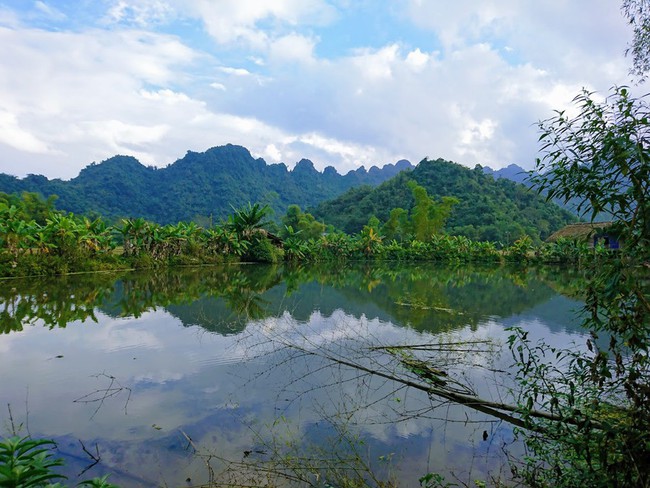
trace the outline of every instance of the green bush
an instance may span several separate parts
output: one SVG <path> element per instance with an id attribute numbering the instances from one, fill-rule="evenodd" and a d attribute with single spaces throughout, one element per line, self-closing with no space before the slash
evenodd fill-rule
<path id="1" fill-rule="evenodd" d="M 277 263 L 282 261 L 284 257 L 284 251 L 280 248 L 276 247 L 268 238 L 260 238 L 253 241 L 250 246 L 244 257 L 245 259 L 257 262 L 268 263 Z"/>
<path id="2" fill-rule="evenodd" d="M 53 471 L 55 467 L 63 465 L 63 460 L 53 457 L 51 449 L 57 445 L 51 440 L 41 439 L 33 439 L 26 437 L 14 436 L 0 441 L 0 486 L 10 488 L 38 488 L 42 487 L 51 488 L 64 488 L 60 483 L 51 484 L 53 480 L 67 478 Z M 81 482 L 77 486 L 87 485 L 97 488 L 119 488 L 107 482 L 107 476 Z"/>

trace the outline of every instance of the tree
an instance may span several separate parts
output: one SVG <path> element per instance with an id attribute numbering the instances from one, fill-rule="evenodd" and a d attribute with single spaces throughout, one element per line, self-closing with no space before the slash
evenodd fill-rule
<path id="1" fill-rule="evenodd" d="M 400 207 L 392 209 L 388 219 L 382 228 L 383 233 L 388 240 L 394 240 L 403 241 L 408 233 L 408 212 L 404 209 Z"/>
<path id="2" fill-rule="evenodd" d="M 428 196 L 426 189 L 413 181 L 408 183 L 412 191 L 415 202 L 411 212 L 411 224 L 413 237 L 417 240 L 424 242 L 430 241 L 433 236 L 441 232 L 447 220 L 451 213 L 452 207 L 459 202 L 458 199 L 451 197 L 443 197 L 440 203 L 436 203 L 432 198 Z"/>
<path id="3" fill-rule="evenodd" d="M 608 211 L 619 225 L 628 240 L 625 248 L 630 250 L 647 247 L 650 243 L 650 129 L 650 107 L 645 99 L 636 99 L 631 97 L 627 88 L 619 87 L 602 103 L 594 102 L 591 93 L 584 91 L 573 100 L 580 111 L 576 117 L 570 118 L 560 111 L 555 117 L 540 123 L 543 158 L 537 160 L 537 175 L 530 178 L 540 192 L 545 192 L 549 199 L 557 198 L 567 203 L 572 199 L 577 202 L 577 209 L 584 215 L 590 213 L 592 220 L 599 212 Z"/>
<path id="4" fill-rule="evenodd" d="M 511 349 L 519 367 L 520 396 L 523 413 L 542 406 L 562 420 L 550 422 L 527 419 L 530 430 L 525 435 L 528 446 L 534 454 L 524 474 L 532 486 L 650 486 L 650 358 L 650 308 L 648 274 L 650 257 L 650 110 L 645 100 L 631 97 L 627 88 L 618 88 L 602 103 L 595 102 L 591 93 L 584 92 L 575 98 L 579 114 L 571 119 L 563 112 L 540 123 L 542 156 L 537 162 L 537 175 L 532 179 L 540 192 L 563 201 L 576 200 L 581 211 L 592 216 L 603 210 L 610 212 L 614 220 L 614 227 L 623 243 L 621 250 L 602 259 L 595 259 L 587 271 L 583 327 L 591 333 L 584 350 L 555 349 L 545 344 L 530 344 L 524 331 L 516 331 L 510 339 Z"/>
<path id="5" fill-rule="evenodd" d="M 633 39 L 626 51 L 626 55 L 632 55 L 633 65 L 630 74 L 639 77 L 640 81 L 644 81 L 650 68 L 650 1 L 646 0 L 623 0 L 622 5 L 623 12 L 633 29 Z"/>
<path id="6" fill-rule="evenodd" d="M 286 213 L 282 220 L 283 228 L 281 234 L 282 238 L 291 236 L 291 237 L 303 240 L 318 239 L 324 232 L 326 228 L 324 224 L 317 221 L 313 215 L 309 213 L 303 213 L 298 205 L 289 205 Z M 289 234 L 288 230 L 289 228 L 293 229 Z"/>

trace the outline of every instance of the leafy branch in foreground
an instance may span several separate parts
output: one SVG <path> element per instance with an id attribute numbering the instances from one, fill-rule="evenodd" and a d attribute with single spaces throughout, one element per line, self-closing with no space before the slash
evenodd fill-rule
<path id="1" fill-rule="evenodd" d="M 13 436 L 0 441 L 0 486 L 8 488 L 36 488 L 40 487 L 63 488 L 59 483 L 50 484 L 54 480 L 67 478 L 55 472 L 54 468 L 63 465 L 63 460 L 54 457 L 51 451 L 56 445 L 53 441 L 45 439 L 32 439 L 28 437 Z M 106 476 L 81 482 L 77 486 L 90 486 L 96 488 L 118 488 L 117 486 L 109 483 Z"/>
<path id="2" fill-rule="evenodd" d="M 534 455 L 522 473 L 531 486 L 573 486 L 582 485 L 607 487 L 650 486 L 650 359 L 650 315 L 648 270 L 650 262 L 650 107 L 645 99 L 634 99 L 625 87 L 619 87 L 603 103 L 595 102 L 592 94 L 585 91 L 575 99 L 579 114 L 571 119 L 563 112 L 540 124 L 543 157 L 536 162 L 538 175 L 532 180 L 550 198 L 578 201 L 578 208 L 593 216 L 604 210 L 613 216 L 613 228 L 623 246 L 608 259 L 594 259 L 589 270 L 582 326 L 592 335 L 582 350 L 554 349 L 543 343 L 532 345 L 522 331 L 515 331 L 510 342 L 519 370 L 520 398 L 524 414 L 534 408 L 547 407 L 563 420 L 552 423 L 528 417 L 527 426 L 530 430 L 521 432 Z"/>

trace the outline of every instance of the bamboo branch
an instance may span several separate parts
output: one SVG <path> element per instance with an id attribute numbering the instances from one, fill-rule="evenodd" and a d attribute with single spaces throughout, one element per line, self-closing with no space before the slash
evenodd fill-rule
<path id="1" fill-rule="evenodd" d="M 429 395 L 446 399 L 496 417 L 516 426 L 543 433 L 543 429 L 529 424 L 524 420 L 504 412 L 510 412 L 540 419 L 567 423 L 573 425 L 581 425 L 580 420 L 575 418 L 566 418 L 544 411 L 531 409 L 523 412 L 521 407 L 504 403 L 491 401 L 475 396 L 452 391 L 443 387 L 419 383 L 409 379 L 371 369 L 359 364 L 304 349 L 295 345 L 287 345 L 289 347 L 311 355 L 318 356 L 338 364 L 346 366 L 408 386 L 427 393 Z M 599 423 L 591 421 L 592 428 L 601 428 Z"/>

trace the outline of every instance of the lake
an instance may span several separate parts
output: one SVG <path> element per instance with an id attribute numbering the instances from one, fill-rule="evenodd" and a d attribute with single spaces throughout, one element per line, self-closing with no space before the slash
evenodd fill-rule
<path id="1" fill-rule="evenodd" d="M 207 482 L 257 486 L 291 484 L 336 485 L 337 476 L 389 479 L 406 486 L 418 486 L 418 478 L 432 471 L 451 481 L 471 482 L 475 479 L 509 478 L 508 460 L 521 455 L 522 448 L 508 422 L 426 393 L 413 385 L 422 380 L 406 367 L 405 359 L 425 359 L 445 374 L 446 385 L 495 401 L 510 403 L 509 351 L 504 346 L 511 326 L 528 330 L 531 338 L 562 346 L 584 343 L 580 324 L 579 273 L 560 269 L 388 264 L 331 263 L 306 268 L 243 264 L 137 272 L 107 273 L 0 281 L 0 415 L 3 431 L 54 439 L 66 464 L 62 471 L 73 481 L 110 473 L 110 481 L 124 487 L 199 486 Z"/>

